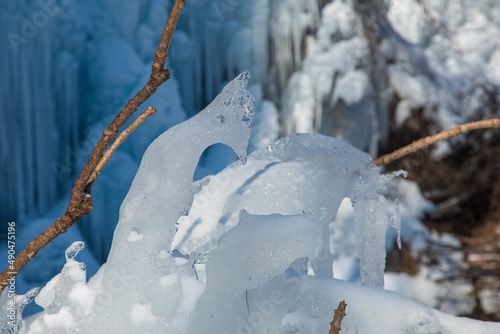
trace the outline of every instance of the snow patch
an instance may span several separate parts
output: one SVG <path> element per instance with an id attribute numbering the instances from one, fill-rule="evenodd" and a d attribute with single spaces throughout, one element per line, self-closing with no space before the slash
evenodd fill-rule
<path id="1" fill-rule="evenodd" d="M 156 322 L 157 320 L 152 311 L 152 304 L 140 304 L 136 303 L 132 305 L 130 316 L 132 323 L 135 327 L 142 327 L 143 324 L 148 324 Z"/>

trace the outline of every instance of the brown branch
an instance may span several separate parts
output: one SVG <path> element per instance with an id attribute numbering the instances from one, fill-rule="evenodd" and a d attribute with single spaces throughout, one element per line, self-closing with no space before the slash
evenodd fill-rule
<path id="1" fill-rule="evenodd" d="M 92 210 L 92 200 L 90 196 L 93 181 L 89 181 L 103 157 L 105 151 L 119 130 L 144 101 L 153 95 L 161 84 L 169 79 L 170 73 L 168 69 L 164 69 L 172 37 L 181 14 L 186 0 L 176 0 L 165 27 L 153 62 L 151 75 L 149 80 L 143 88 L 131 99 L 127 103 L 113 121 L 107 126 L 74 184 L 70 198 L 70 202 L 65 213 L 59 218 L 55 220 L 54 224 L 40 234 L 22 251 L 16 257 L 13 263 L 8 266 L 0 275 L 0 293 L 6 287 L 11 279 L 30 261 L 32 257 L 37 256 L 39 251 L 59 235 L 66 232 L 73 224 Z"/>
<path id="2" fill-rule="evenodd" d="M 88 181 L 89 184 L 91 184 L 95 181 L 102 170 L 118 147 L 122 144 L 135 129 L 142 125 L 146 118 L 156 113 L 154 106 L 152 106 L 145 109 L 142 114 L 138 117 L 134 121 L 128 128 L 121 132 L 109 148 L 103 155 Z"/>
<path id="3" fill-rule="evenodd" d="M 71 194 L 69 211 L 73 205 L 80 203 L 86 190 L 90 191 L 91 185 L 86 189 L 89 179 L 99 162 L 104 152 L 123 125 L 139 107 L 143 102 L 153 95 L 161 84 L 169 79 L 170 73 L 168 69 L 164 69 L 170 43 L 178 21 L 186 0 L 176 0 L 173 7 L 165 27 L 153 61 L 152 70 L 149 80 L 143 88 L 130 100 L 106 129 L 97 144 L 77 180 Z"/>
<path id="4" fill-rule="evenodd" d="M 345 310 L 347 305 L 344 300 L 340 302 L 338 307 L 335 311 L 334 317 L 332 322 L 330 323 L 330 327 L 329 334 L 337 334 L 340 332 L 341 328 L 341 323 L 345 315 L 346 315 Z"/>
<path id="5" fill-rule="evenodd" d="M 374 160 L 375 165 L 380 166 L 384 165 L 401 158 L 409 154 L 425 148 L 437 142 L 474 130 L 488 128 L 496 128 L 500 127 L 500 119 L 491 119 L 487 120 L 472 122 L 457 126 L 449 130 L 446 130 L 434 135 L 423 138 L 399 149 L 393 152 L 378 158 Z"/>
<path id="6" fill-rule="evenodd" d="M 166 25 L 165 25 L 159 45 L 156 51 L 153 63 L 151 77 L 159 75 L 163 72 L 169 50 L 170 43 L 176 28 L 177 23 L 181 15 L 186 0 L 176 0 L 172 9 L 168 20 Z"/>

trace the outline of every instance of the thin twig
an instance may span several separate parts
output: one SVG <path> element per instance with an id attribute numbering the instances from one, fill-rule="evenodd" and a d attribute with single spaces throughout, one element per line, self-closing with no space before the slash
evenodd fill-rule
<path id="1" fill-rule="evenodd" d="M 500 127 L 500 119 L 490 119 L 488 120 L 484 120 L 472 122 L 457 126 L 449 130 L 446 130 L 434 135 L 423 138 L 409 145 L 403 147 L 393 152 L 378 158 L 374 160 L 375 165 L 380 166 L 384 165 L 401 158 L 409 154 L 425 148 L 435 143 L 473 130 L 489 128 L 496 128 Z"/>
<path id="2" fill-rule="evenodd" d="M 103 155 L 97 166 L 91 176 L 88 182 L 93 183 L 102 171 L 104 167 L 110 159 L 113 154 L 116 150 L 128 137 L 135 129 L 142 125 L 146 118 L 156 113 L 154 106 L 150 106 L 144 110 L 142 114 L 137 117 L 134 121 L 128 128 L 121 132 L 109 148 Z"/>
<path id="3" fill-rule="evenodd" d="M 88 181 L 99 162 L 104 152 L 112 140 L 117 134 L 119 130 L 144 101 L 153 95 L 161 84 L 170 78 L 170 73 L 168 69 L 164 69 L 171 40 L 186 0 L 176 0 L 173 7 L 165 27 L 158 47 L 156 51 L 152 67 L 152 72 L 149 80 L 143 88 L 131 99 L 127 103 L 117 116 L 105 130 L 90 157 L 79 176 L 72 191 L 68 211 L 72 205 L 80 203 L 85 193 L 90 193 L 92 185 Z"/>
<path id="4" fill-rule="evenodd" d="M 6 287 L 11 279 L 30 261 L 32 257 L 37 256 L 39 251 L 59 235 L 66 232 L 73 224 L 92 210 L 92 199 L 90 195 L 93 182 L 88 182 L 103 157 L 104 153 L 119 130 L 144 101 L 153 95 L 161 84 L 168 80 L 170 75 L 169 69 L 164 69 L 171 40 L 186 0 L 176 0 L 165 27 L 157 50 L 154 59 L 150 79 L 142 89 L 131 99 L 127 103 L 116 117 L 106 129 L 93 150 L 83 169 L 75 182 L 66 212 L 59 218 L 55 220 L 54 224 L 41 233 L 18 254 L 15 259 L 0 275 L 0 293 Z"/>
<path id="5" fill-rule="evenodd" d="M 329 334 L 337 334 L 340 332 L 341 328 L 341 323 L 343 319 L 346 314 L 345 312 L 347 304 L 346 305 L 345 300 L 344 300 L 340 302 L 338 307 L 335 311 L 334 317 L 332 322 L 330 323 L 330 327 Z"/>

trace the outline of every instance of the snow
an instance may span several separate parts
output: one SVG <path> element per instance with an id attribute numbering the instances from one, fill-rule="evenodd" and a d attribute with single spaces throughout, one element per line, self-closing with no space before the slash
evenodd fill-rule
<path id="1" fill-rule="evenodd" d="M 50 281 L 40 292 L 35 298 L 35 302 L 46 311 L 34 320 L 25 332 L 30 333 L 57 332 L 70 332 L 74 330 L 80 318 L 84 317 L 90 314 L 89 307 L 93 305 L 95 291 L 85 286 L 86 282 L 86 278 L 85 265 L 75 260 L 77 254 L 84 246 L 82 242 L 75 242 L 66 250 L 66 263 L 61 272 Z"/>
<path id="2" fill-rule="evenodd" d="M 77 285 L 73 287 L 68 296 L 72 301 L 79 304 L 82 309 L 86 311 L 91 309 L 91 308 L 94 303 L 95 298 L 95 294 L 92 290 L 92 289 L 85 285 L 81 284 L 82 285 Z"/>
<path id="3" fill-rule="evenodd" d="M 335 92 L 333 100 L 335 104 L 340 98 L 346 103 L 350 105 L 360 103 L 363 96 L 363 92 L 367 90 L 368 82 L 368 77 L 364 71 L 353 71 L 355 72 L 350 72 L 338 80 L 339 88 Z"/>
<path id="4" fill-rule="evenodd" d="M 131 242 L 135 241 L 139 241 L 139 240 L 143 239 L 144 235 L 139 233 L 140 232 L 134 231 L 130 231 L 129 236 L 128 234 L 127 240 Z"/>
<path id="5" fill-rule="evenodd" d="M 388 19 L 398 34 L 412 43 L 406 49 L 411 49 L 413 54 L 406 54 L 401 43 L 392 44 L 392 52 L 397 54 L 398 61 L 390 66 L 392 86 L 397 90 L 404 90 L 404 100 L 414 108 L 423 107 L 427 118 L 433 120 L 443 128 L 450 128 L 465 121 L 477 113 L 486 118 L 491 116 L 484 112 L 484 98 L 498 80 L 497 71 L 488 71 L 490 62 L 496 62 L 492 56 L 497 50 L 499 46 L 494 36 L 499 35 L 499 20 L 498 11 L 488 1 L 466 2 L 452 2 L 448 4 L 444 1 L 434 0 L 423 2 L 408 0 L 403 1 L 390 1 Z M 416 96 L 408 96 L 408 84 L 418 88 Z M 402 71 L 413 77 L 402 80 L 403 76 Z"/>
<path id="6" fill-rule="evenodd" d="M 383 121 L 387 116 L 387 111 L 378 107 L 373 101 L 376 90 L 369 75 L 371 68 L 367 61 L 370 57 L 367 40 L 362 37 L 361 22 L 351 5 L 341 1 L 334 1 L 325 5 L 316 38 L 308 46 L 307 54 L 300 69 L 293 74 L 286 86 L 283 101 L 283 126 L 286 134 L 297 132 L 317 132 L 347 141 L 356 147 L 376 155 L 377 143 L 386 139 L 386 129 Z"/>
<path id="7" fill-rule="evenodd" d="M 423 272 L 414 277 L 404 273 L 385 273 L 385 282 L 384 289 L 398 292 L 402 295 L 415 300 L 423 304 L 437 307 L 435 296 L 439 294 L 441 287 L 436 283 L 426 278 L 427 273 Z"/>
<path id="8" fill-rule="evenodd" d="M 424 43 L 427 36 L 423 36 L 424 30 L 424 7 L 416 1 L 410 0 L 389 0 L 389 7 L 388 18 L 395 29 L 408 41 L 415 44 Z"/>
<path id="9" fill-rule="evenodd" d="M 59 312 L 52 314 L 43 314 L 43 321 L 45 325 L 47 330 L 57 332 L 61 331 L 70 330 L 75 327 L 75 320 L 70 312 L 68 307 L 63 307 Z M 35 323 L 33 333 L 41 333 L 43 332 L 37 329 Z"/>
<path id="10" fill-rule="evenodd" d="M 153 314 L 151 309 L 152 305 L 148 304 L 144 305 L 136 303 L 132 305 L 131 313 L 130 318 L 134 326 L 139 328 L 145 323 L 153 323 L 157 321 L 157 319 Z"/>
<path id="11" fill-rule="evenodd" d="M 368 333 L 372 334 L 401 333 L 451 333 L 455 334 L 464 333 L 497 333 L 500 329 L 498 324 L 450 316 L 403 297 L 396 293 L 372 287 L 361 286 L 344 281 L 307 276 L 302 282 L 299 296 L 296 305 L 283 319 L 282 333 L 328 333 L 329 323 L 333 317 L 333 311 L 338 305 L 340 301 L 345 300 L 347 304 L 346 315 L 342 322 L 343 333 Z"/>

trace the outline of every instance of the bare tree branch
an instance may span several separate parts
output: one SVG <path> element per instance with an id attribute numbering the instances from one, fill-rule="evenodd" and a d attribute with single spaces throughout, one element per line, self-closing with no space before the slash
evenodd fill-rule
<path id="1" fill-rule="evenodd" d="M 118 147 L 128 138 L 128 136 L 146 120 L 146 118 L 156 113 L 154 106 L 152 106 L 145 109 L 143 113 L 138 117 L 136 119 L 128 128 L 121 132 L 114 142 L 113 142 L 109 148 L 103 155 L 88 181 L 89 184 L 93 183 L 102 171 L 102 170 Z"/>
<path id="2" fill-rule="evenodd" d="M 178 21 L 186 0 L 176 0 L 173 7 L 166 25 L 156 52 L 152 67 L 152 72 L 149 80 L 143 88 L 130 100 L 106 129 L 97 144 L 77 180 L 71 194 L 69 210 L 71 210 L 73 205 L 80 203 L 85 192 L 89 193 L 92 185 L 88 183 L 89 178 L 99 162 L 104 152 L 121 127 L 139 107 L 143 102 L 153 95 L 161 84 L 170 78 L 170 73 L 168 69 L 164 69 L 170 43 Z"/>
<path id="3" fill-rule="evenodd" d="M 340 332 L 341 328 L 341 323 L 343 319 L 346 314 L 345 312 L 347 304 L 346 305 L 345 300 L 344 300 L 340 302 L 338 307 L 335 311 L 333 321 L 329 324 L 331 325 L 330 327 L 329 334 L 337 334 Z"/>
<path id="4" fill-rule="evenodd" d="M 500 119 L 490 119 L 488 120 L 484 120 L 472 122 L 457 126 L 449 130 L 446 130 L 434 135 L 423 138 L 411 144 L 401 148 L 393 152 L 378 158 L 374 160 L 375 165 L 380 166 L 384 165 L 401 158 L 409 154 L 425 148 L 435 143 L 473 130 L 489 128 L 496 128 L 500 127 Z"/>
<path id="5" fill-rule="evenodd" d="M 92 199 L 90 195 L 93 182 L 95 178 L 90 181 L 93 174 L 100 174 L 95 171 L 102 159 L 104 164 L 109 160 L 103 160 L 104 153 L 119 130 L 144 101 L 153 95 L 161 84 L 170 78 L 170 71 L 164 68 L 171 40 L 186 0 L 176 0 L 164 29 L 159 45 L 154 58 L 150 79 L 142 89 L 131 99 L 127 103 L 116 117 L 106 129 L 93 150 L 83 169 L 75 182 L 66 212 L 59 218 L 55 220 L 54 224 L 40 234 L 23 250 L 17 255 L 14 261 L 0 275 L 0 293 L 8 285 L 10 280 L 30 261 L 32 257 L 37 256 L 39 251 L 59 235 L 66 232 L 73 224 L 92 210 Z"/>

